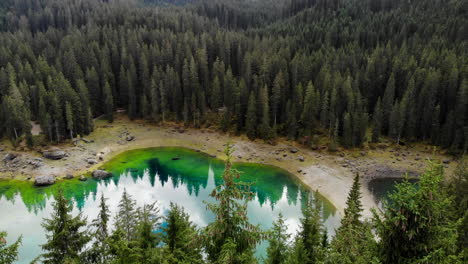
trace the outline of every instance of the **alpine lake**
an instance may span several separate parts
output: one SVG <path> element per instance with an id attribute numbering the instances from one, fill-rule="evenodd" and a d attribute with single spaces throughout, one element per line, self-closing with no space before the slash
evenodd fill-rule
<path id="1" fill-rule="evenodd" d="M 106 170 L 112 173 L 113 177 L 103 180 L 96 180 L 90 177 L 85 181 L 79 181 L 78 176 L 70 180 L 59 180 L 53 185 L 45 187 L 36 187 L 30 182 L 16 180 L 0 181 L 0 230 L 8 232 L 7 240 L 10 244 L 22 235 L 22 244 L 20 248 L 19 263 L 28 263 L 42 253 L 41 246 L 46 239 L 41 223 L 44 218 L 49 218 L 52 212 L 53 195 L 59 188 L 63 189 L 66 197 L 70 199 L 74 205 L 73 215 L 81 212 L 90 223 L 98 214 L 99 199 L 102 193 L 106 197 L 112 217 L 116 214 L 122 194 L 125 189 L 136 201 L 138 206 L 156 202 L 161 214 L 166 214 L 171 202 L 182 205 L 192 220 L 200 229 L 215 219 L 214 215 L 206 209 L 206 202 L 216 202 L 210 195 L 216 185 L 222 184 L 222 175 L 224 168 L 224 162 L 208 155 L 191 149 L 171 147 L 162 147 L 132 150 L 122 153 L 101 166 Z M 333 205 L 318 193 L 313 192 L 288 172 L 276 167 L 250 163 L 235 163 L 233 167 L 241 172 L 240 180 L 251 183 L 255 198 L 248 203 L 248 216 L 252 224 L 259 224 L 263 231 L 271 228 L 279 213 L 283 214 L 288 230 L 292 234 L 296 234 L 300 225 L 301 211 L 307 200 L 313 197 L 320 208 L 324 226 L 331 237 L 335 230 L 339 225 L 340 217 Z M 257 258 L 264 258 L 268 244 L 265 240 L 257 248 Z"/>

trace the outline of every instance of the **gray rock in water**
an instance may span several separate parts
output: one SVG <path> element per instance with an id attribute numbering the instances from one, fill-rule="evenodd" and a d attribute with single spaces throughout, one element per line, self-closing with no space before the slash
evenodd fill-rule
<path id="1" fill-rule="evenodd" d="M 75 177 L 71 174 L 67 174 L 64 178 L 69 180 L 74 178 Z"/>
<path id="2" fill-rule="evenodd" d="M 98 179 L 103 179 L 107 178 L 112 177 L 112 173 L 108 172 L 104 170 L 97 170 L 92 173 L 93 178 Z"/>
<path id="3" fill-rule="evenodd" d="M 82 174 L 79 178 L 80 181 L 87 181 L 87 178 L 83 175 Z"/>
<path id="4" fill-rule="evenodd" d="M 8 153 L 4 156 L 3 161 L 7 162 L 13 160 L 17 157 L 17 155 L 13 153 Z"/>
<path id="5" fill-rule="evenodd" d="M 63 151 L 58 150 L 56 151 L 45 151 L 43 154 L 44 158 L 45 158 L 53 160 L 59 160 L 67 156 L 67 154 Z"/>
<path id="6" fill-rule="evenodd" d="M 55 183 L 55 177 L 52 175 L 47 175 L 45 176 L 39 176 L 35 177 L 34 185 L 35 184 L 37 186 L 46 186 L 51 185 Z"/>

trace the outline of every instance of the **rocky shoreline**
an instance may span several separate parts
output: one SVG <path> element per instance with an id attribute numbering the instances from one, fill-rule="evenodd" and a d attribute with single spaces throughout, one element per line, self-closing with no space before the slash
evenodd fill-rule
<path id="1" fill-rule="evenodd" d="M 345 201 L 355 173 L 359 173 L 362 180 L 363 204 L 368 214 L 370 208 L 376 205 L 372 195 L 366 187 L 370 180 L 388 175 L 394 176 L 406 172 L 417 174 L 423 171 L 426 165 L 425 159 L 432 158 L 443 160 L 448 170 L 452 170 L 456 163 L 448 156 L 430 154 L 428 147 L 417 149 L 395 149 L 391 147 L 356 151 L 340 151 L 332 154 L 324 150 L 312 150 L 288 141 L 279 140 L 275 146 L 259 141 L 251 141 L 245 138 L 223 134 L 210 129 L 188 129 L 175 125 L 155 126 L 139 121 L 130 121 L 124 117 L 119 117 L 112 125 L 102 121 L 96 121 L 96 130 L 86 138 L 76 139 L 71 143 L 42 149 L 38 151 L 15 151 L 4 142 L 0 146 L 0 179 L 11 179 L 26 180 L 34 182 L 37 177 L 44 177 L 40 180 L 50 179 L 63 180 L 78 177 L 82 180 L 86 180 L 85 175 L 89 175 L 100 168 L 102 164 L 121 152 L 133 149 L 164 146 L 188 147 L 206 153 L 211 156 L 224 159 L 223 145 L 230 141 L 235 145 L 234 161 L 259 163 L 276 166 L 289 171 L 313 190 L 317 190 L 341 211 L 345 206 Z"/>

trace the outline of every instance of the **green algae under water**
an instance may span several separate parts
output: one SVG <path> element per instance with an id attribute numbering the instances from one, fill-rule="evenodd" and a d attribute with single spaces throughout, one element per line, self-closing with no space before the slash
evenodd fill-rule
<path id="1" fill-rule="evenodd" d="M 11 242 L 19 236 L 23 234 L 23 243 L 20 249 L 19 263 L 27 263 L 42 252 L 40 246 L 45 240 L 45 235 L 41 226 L 42 219 L 50 216 L 52 209 L 53 195 L 59 188 L 63 188 L 65 195 L 74 202 L 74 214 L 82 212 L 89 222 L 97 216 L 98 212 L 99 197 L 103 192 L 108 201 L 112 216 L 116 213 L 118 203 L 125 188 L 136 201 L 138 206 L 156 201 L 162 214 L 166 213 L 171 201 L 183 206 L 190 216 L 192 221 L 201 228 L 214 220 L 213 214 L 207 210 L 203 201 L 215 202 L 209 195 L 214 187 L 222 183 L 221 175 L 224 169 L 223 161 L 213 158 L 206 154 L 183 148 L 165 147 L 133 150 L 119 154 L 102 167 L 113 173 L 114 177 L 104 180 L 89 179 L 83 183 L 76 178 L 71 180 L 62 180 L 49 187 L 34 187 L 31 182 L 14 181 L 0 181 L 0 230 L 8 231 L 7 241 Z M 331 235 L 339 223 L 339 216 L 331 203 L 316 193 L 312 193 L 292 175 L 285 171 L 275 167 L 249 163 L 237 163 L 233 166 L 241 172 L 241 181 L 255 183 L 251 190 L 255 192 L 255 199 L 248 204 L 248 215 L 251 222 L 259 225 L 264 229 L 270 228 L 280 212 L 285 216 L 288 232 L 295 234 L 299 226 L 302 207 L 309 196 L 314 196 L 321 206 L 324 225 Z M 266 241 L 257 247 L 257 257 L 265 257 Z"/>

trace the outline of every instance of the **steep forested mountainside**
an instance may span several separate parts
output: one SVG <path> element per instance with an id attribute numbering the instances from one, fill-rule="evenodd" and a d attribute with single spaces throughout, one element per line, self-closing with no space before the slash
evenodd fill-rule
<path id="1" fill-rule="evenodd" d="M 126 109 L 129 116 L 154 121 L 178 121 L 194 127 L 217 125 L 223 130 L 246 134 L 251 138 L 272 139 L 281 135 L 315 147 L 319 138 L 326 138 L 331 150 L 338 144 L 348 147 L 357 147 L 369 142 L 378 142 L 383 135 L 396 141 L 424 141 L 457 151 L 466 150 L 468 142 L 468 5 L 466 0 L 439 1 L 435 0 L 395 1 L 378 0 L 360 1 L 356 0 L 226 1 L 199 1 L 183 6 L 167 6 L 141 5 L 141 1 L 51 0 L 33 1 L 15 0 L 2 5 L 5 14 L 0 39 L 0 116 L 2 125 L 0 133 L 16 142 L 26 138 L 30 144 L 35 144 L 30 132 L 30 120 L 38 121 L 50 142 L 91 133 L 93 118 L 102 115 L 112 121 L 114 111 L 119 108 Z"/>

